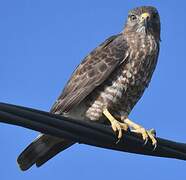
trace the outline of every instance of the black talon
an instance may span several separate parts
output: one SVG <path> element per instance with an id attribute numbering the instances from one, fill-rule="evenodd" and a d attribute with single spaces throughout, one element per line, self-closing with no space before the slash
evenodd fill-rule
<path id="1" fill-rule="evenodd" d="M 155 144 L 153 150 L 151 151 L 155 151 L 157 147 L 157 144 Z"/>
<path id="2" fill-rule="evenodd" d="M 148 137 L 144 142 L 143 146 L 147 145 L 148 141 Z"/>
<path id="3" fill-rule="evenodd" d="M 117 145 L 119 143 L 121 139 L 118 139 L 116 142 Z"/>

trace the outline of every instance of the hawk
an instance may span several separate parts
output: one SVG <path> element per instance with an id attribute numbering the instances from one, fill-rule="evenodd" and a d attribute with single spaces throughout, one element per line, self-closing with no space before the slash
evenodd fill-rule
<path id="1" fill-rule="evenodd" d="M 117 133 L 118 140 L 122 137 L 123 130 L 130 130 L 141 135 L 144 141 L 151 140 L 152 145 L 156 146 L 157 142 L 155 135 L 152 131 L 147 130 L 138 124 L 129 119 L 128 116 L 135 105 L 141 97 L 148 86 L 157 63 L 159 51 L 160 33 L 160 19 L 158 11 L 155 7 L 147 6 L 142 6 L 129 11 L 128 17 L 123 31 L 119 35 L 114 35 L 107 39 L 90 53 L 75 70 L 63 91 L 51 109 L 51 113 L 58 114 L 85 121 L 92 121 L 100 123 L 106 123 L 110 122 L 113 131 Z M 40 166 L 58 153 L 74 144 L 75 143 L 69 140 L 55 137 L 48 135 L 42 134 L 25 149 L 20 155 L 17 160 L 19 165 L 22 170 L 26 170 L 34 164 Z"/>

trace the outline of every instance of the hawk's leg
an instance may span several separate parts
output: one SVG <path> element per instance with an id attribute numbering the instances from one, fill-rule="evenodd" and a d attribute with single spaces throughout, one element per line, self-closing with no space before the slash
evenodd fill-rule
<path id="1" fill-rule="evenodd" d="M 104 108 L 103 113 L 110 122 L 111 124 L 111 126 L 114 132 L 118 132 L 118 139 L 121 139 L 122 135 L 122 130 L 127 131 L 129 127 L 128 126 L 126 123 L 122 123 L 115 119 L 112 115 L 108 110 L 109 109 L 105 109 Z"/>
<path id="2" fill-rule="evenodd" d="M 147 130 L 141 126 L 135 123 L 129 119 L 125 117 L 125 118 L 122 119 L 122 121 L 128 125 L 131 129 L 131 132 L 134 132 L 138 134 L 141 134 L 144 141 L 145 141 L 145 145 L 147 142 L 149 138 L 152 142 L 152 144 L 155 148 L 153 149 L 155 149 L 157 145 L 157 141 L 155 137 L 156 135 L 156 133 L 154 129 L 148 130 Z"/>

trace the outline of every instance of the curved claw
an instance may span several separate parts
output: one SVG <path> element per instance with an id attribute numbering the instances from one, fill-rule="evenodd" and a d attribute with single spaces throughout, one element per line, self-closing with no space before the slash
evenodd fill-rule
<path id="1" fill-rule="evenodd" d="M 157 147 L 157 144 L 155 144 L 153 150 L 151 151 L 155 151 Z"/>
<path id="2" fill-rule="evenodd" d="M 147 143 L 149 139 L 147 138 L 144 143 L 143 145 L 144 147 Z"/>
<path id="3" fill-rule="evenodd" d="M 149 139 L 151 140 L 153 147 L 154 145 L 154 150 L 156 149 L 157 145 L 157 141 L 155 137 L 156 137 L 156 131 L 153 129 L 152 129 L 148 131 L 144 128 L 138 124 L 134 123 L 134 122 L 127 118 L 126 117 L 123 121 L 131 128 L 132 128 L 131 132 L 134 132 L 138 134 L 142 134 L 141 135 L 144 141 L 144 145 L 146 145 Z"/>
<path id="4" fill-rule="evenodd" d="M 150 131 L 152 130 L 148 131 L 147 132 L 147 133 L 152 142 L 152 145 L 155 146 L 157 145 L 157 140 L 155 139 L 155 135 Z"/>
<path id="5" fill-rule="evenodd" d="M 129 127 L 128 126 L 126 123 L 121 123 L 115 119 L 116 118 L 112 116 L 112 115 L 106 107 L 103 111 L 103 113 L 107 118 L 110 122 L 111 124 L 111 126 L 114 132 L 118 132 L 118 139 L 121 139 L 122 135 L 122 130 L 123 130 L 127 131 Z"/>
<path id="6" fill-rule="evenodd" d="M 144 146 L 145 146 L 150 138 L 151 141 L 153 146 L 154 146 L 153 151 L 156 149 L 157 145 L 157 141 L 155 137 L 156 132 L 154 131 L 156 130 L 152 129 L 148 131 L 141 127 L 139 128 L 131 131 L 139 134 L 141 134 L 144 141 Z"/>
<path id="7" fill-rule="evenodd" d="M 122 137 L 122 133 L 123 135 L 122 130 L 128 131 L 126 130 L 128 130 L 128 126 L 124 123 L 120 123 L 120 122 L 116 120 L 111 122 L 111 126 L 114 132 L 118 132 L 118 139 L 121 139 Z"/>

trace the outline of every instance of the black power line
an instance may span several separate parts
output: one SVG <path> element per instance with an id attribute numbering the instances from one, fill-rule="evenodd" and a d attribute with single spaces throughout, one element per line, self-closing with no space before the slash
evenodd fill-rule
<path id="1" fill-rule="evenodd" d="M 73 142 L 82 143 L 99 147 L 127 152 L 154 156 L 172 158 L 186 160 L 186 144 L 182 143 L 175 142 L 157 137 L 158 144 L 156 149 L 152 146 L 149 141 L 145 146 L 143 141 L 140 137 L 133 133 L 129 132 L 124 132 L 123 138 L 117 143 L 117 136 L 113 132 L 110 126 L 105 125 L 101 124 L 70 119 L 65 117 L 34 109 L 13 105 L 10 104 L 0 103 L 0 122 L 5 123 L 16 125 L 27 128 L 47 134 L 49 134 L 57 137 L 61 137 L 72 140 Z"/>

